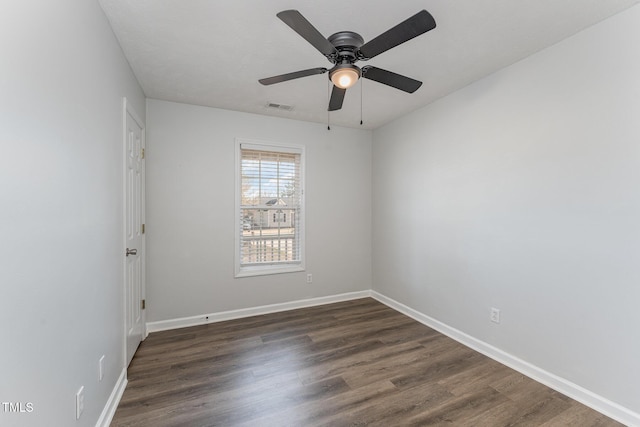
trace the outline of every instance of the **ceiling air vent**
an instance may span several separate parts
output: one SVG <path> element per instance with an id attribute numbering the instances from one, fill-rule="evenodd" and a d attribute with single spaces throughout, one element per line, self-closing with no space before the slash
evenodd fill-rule
<path id="1" fill-rule="evenodd" d="M 291 111 L 293 108 L 293 106 L 282 104 L 275 103 L 269 102 L 268 104 L 267 102 L 267 107 L 270 108 L 282 110 L 287 111 Z"/>

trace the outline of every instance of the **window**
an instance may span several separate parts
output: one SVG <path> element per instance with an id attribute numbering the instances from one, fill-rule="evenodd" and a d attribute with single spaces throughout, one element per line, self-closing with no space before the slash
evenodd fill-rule
<path id="1" fill-rule="evenodd" d="M 277 211 L 279 212 L 273 213 L 273 222 L 286 223 L 286 212 L 284 212 L 281 210 Z"/>
<path id="2" fill-rule="evenodd" d="M 304 270 L 303 208 L 304 204 L 303 189 L 303 147 L 296 147 L 267 144 L 238 140 L 237 144 L 236 215 L 236 277 L 297 271 Z"/>

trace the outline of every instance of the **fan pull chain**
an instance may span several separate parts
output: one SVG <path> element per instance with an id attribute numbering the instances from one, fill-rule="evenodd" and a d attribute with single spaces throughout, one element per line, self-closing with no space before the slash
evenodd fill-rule
<path id="1" fill-rule="evenodd" d="M 363 123 L 363 80 L 361 77 L 360 81 L 361 93 L 361 101 L 360 105 L 361 109 L 360 120 L 360 124 L 362 127 Z"/>
<path id="2" fill-rule="evenodd" d="M 331 83 L 328 79 L 327 86 L 328 84 L 328 89 L 327 106 L 330 102 L 331 90 Z M 327 109 L 327 130 L 331 131 L 330 126 L 330 111 L 328 107 Z"/>

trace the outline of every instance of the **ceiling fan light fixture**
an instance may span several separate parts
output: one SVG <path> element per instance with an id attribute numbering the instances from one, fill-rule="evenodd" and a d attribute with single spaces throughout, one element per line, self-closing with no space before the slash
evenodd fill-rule
<path id="1" fill-rule="evenodd" d="M 334 85 L 341 89 L 347 89 L 353 86 L 358 80 L 361 76 L 360 69 L 356 66 L 352 64 L 339 64 L 331 70 L 329 75 L 330 79 Z"/>

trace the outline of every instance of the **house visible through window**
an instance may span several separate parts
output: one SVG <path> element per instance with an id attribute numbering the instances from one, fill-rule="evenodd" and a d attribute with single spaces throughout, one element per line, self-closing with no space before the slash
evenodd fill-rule
<path id="1" fill-rule="evenodd" d="M 302 149 L 297 147 L 272 146 L 238 141 L 239 161 L 237 188 L 237 214 L 240 222 L 237 228 L 236 276 L 277 273 L 289 271 L 299 271 L 303 269 L 303 210 Z"/>

